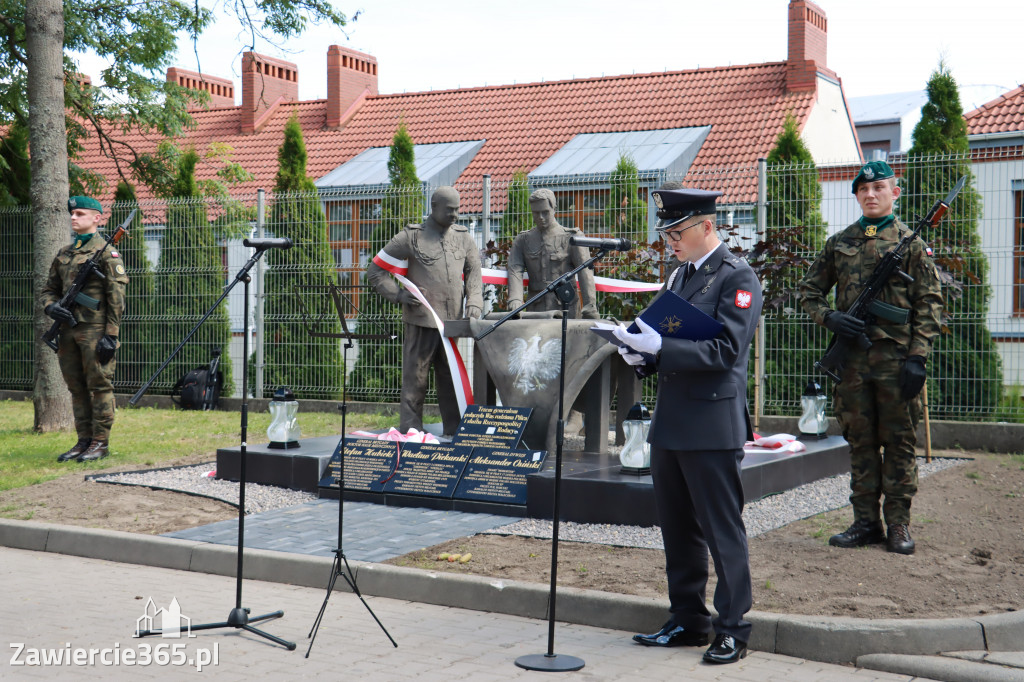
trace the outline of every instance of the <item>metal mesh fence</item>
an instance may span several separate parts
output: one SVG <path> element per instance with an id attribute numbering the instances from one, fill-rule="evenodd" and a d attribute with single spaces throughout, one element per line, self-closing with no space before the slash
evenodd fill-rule
<path id="1" fill-rule="evenodd" d="M 295 246 L 288 250 L 270 249 L 253 269 L 248 320 L 243 317 L 243 284 L 237 284 L 149 390 L 166 394 L 187 370 L 207 363 L 220 348 L 227 388 L 237 394 L 241 389 L 243 337 L 249 335 L 249 391 L 263 397 L 285 384 L 299 397 L 332 399 L 340 395 L 343 371 L 351 399 L 397 403 L 401 380 L 401 310 L 372 291 L 364 274 L 368 262 L 404 224 L 419 222 L 428 214 L 433 186 L 398 189 L 386 185 L 322 190 L 317 194 L 247 195 L 218 200 L 162 201 L 143 206 L 122 249 L 130 279 L 115 386 L 124 393 L 136 390 L 199 322 L 253 253 L 241 243 L 244 237 L 291 237 Z M 959 173 L 971 171 L 971 192 L 960 196 L 937 235 L 926 236 L 946 274 L 947 328 L 929 364 L 929 400 L 934 418 L 1024 421 L 1021 387 L 1024 381 L 1024 160 L 975 154 L 975 158 L 891 159 L 903 191 L 896 212 L 906 224 L 944 195 Z M 804 386 L 814 377 L 813 364 L 827 345 L 829 334 L 806 317 L 791 290 L 827 237 L 855 221 L 861 214 L 849 187 L 858 163 L 821 166 L 731 167 L 688 173 L 685 186 L 726 191 L 717 206 L 722 239 L 757 265 L 766 288 L 766 310 L 751 357 L 749 395 L 752 407 L 767 415 L 797 415 Z M 460 219 L 481 246 L 483 267 L 504 269 L 513 237 L 534 226 L 528 196 L 543 185 L 555 194 L 557 222 L 596 237 L 630 238 L 636 249 L 612 254 L 597 264 L 596 275 L 627 280 L 663 281 L 675 263 L 657 237 L 650 190 L 684 177 L 599 174 L 561 178 L 539 185 L 527 177 L 460 185 Z M 0 269 L 0 388 L 32 389 L 31 270 L 31 212 L 21 207 L 0 209 L 0 232 L 7 246 Z M 652 294 L 597 293 L 600 315 L 628 321 L 650 302 Z M 358 341 L 344 368 L 337 307 L 326 291 L 329 284 L 339 285 L 347 326 L 356 332 L 395 335 L 397 340 Z M 485 308 L 505 310 L 505 286 L 485 285 Z M 110 225 L 120 222 L 132 207 L 114 206 Z M 471 341 L 461 340 L 462 356 L 471 364 Z M 645 401 L 653 403 L 653 384 L 645 382 Z"/>

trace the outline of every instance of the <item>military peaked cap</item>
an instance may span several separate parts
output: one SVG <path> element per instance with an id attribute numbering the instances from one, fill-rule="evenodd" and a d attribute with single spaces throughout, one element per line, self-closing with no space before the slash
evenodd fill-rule
<path id="1" fill-rule="evenodd" d="M 672 190 L 655 190 L 651 193 L 657 209 L 657 216 L 659 220 L 656 230 L 664 230 L 676 225 L 689 217 L 701 215 L 714 215 L 716 210 L 716 198 L 723 196 L 723 192 L 684 188 Z"/>

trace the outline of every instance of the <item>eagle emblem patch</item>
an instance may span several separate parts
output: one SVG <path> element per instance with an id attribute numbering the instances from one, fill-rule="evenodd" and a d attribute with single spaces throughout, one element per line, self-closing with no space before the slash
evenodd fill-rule
<path id="1" fill-rule="evenodd" d="M 752 296 L 751 292 L 743 290 L 737 290 L 735 301 L 735 305 L 739 308 L 747 309 L 751 306 Z"/>

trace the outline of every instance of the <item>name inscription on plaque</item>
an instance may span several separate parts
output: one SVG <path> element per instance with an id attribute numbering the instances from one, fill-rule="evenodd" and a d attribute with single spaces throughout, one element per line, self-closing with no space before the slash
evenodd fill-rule
<path id="1" fill-rule="evenodd" d="M 367 439 L 361 439 L 353 441 L 345 441 L 344 458 L 345 489 L 374 492 L 382 492 L 385 486 L 381 481 L 389 476 L 394 466 L 397 452 L 395 442 Z M 320 487 L 337 487 L 341 466 L 340 458 L 341 452 L 340 441 L 320 482 Z"/>
<path id="2" fill-rule="evenodd" d="M 532 408 L 479 405 L 469 405 L 462 418 L 458 430 L 453 439 L 453 445 L 465 445 L 484 448 L 513 449 L 517 447 L 529 420 Z"/>
<path id="3" fill-rule="evenodd" d="M 475 448 L 472 456 L 455 491 L 454 497 L 458 499 L 484 501 L 511 504 L 525 504 L 527 495 L 526 475 L 541 470 L 547 451 L 530 451 L 506 449 Z"/>
<path id="4" fill-rule="evenodd" d="M 464 446 L 415 443 L 403 443 L 401 461 L 397 472 L 393 478 L 384 485 L 384 493 L 390 493 L 451 498 L 458 482 L 472 453 L 472 448 Z"/>

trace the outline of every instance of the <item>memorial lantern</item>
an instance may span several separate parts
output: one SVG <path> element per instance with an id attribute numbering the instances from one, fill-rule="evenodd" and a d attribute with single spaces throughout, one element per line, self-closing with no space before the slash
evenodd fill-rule
<path id="1" fill-rule="evenodd" d="M 648 410 L 642 403 L 636 403 L 629 411 L 626 418 L 623 422 L 623 428 L 625 436 L 625 442 L 620 453 L 621 473 L 640 475 L 649 474 L 651 457 L 649 444 L 647 439 L 651 423 L 651 418 Z"/>
<path id="2" fill-rule="evenodd" d="M 267 431 L 270 448 L 281 449 L 288 449 L 300 447 L 299 441 L 301 430 L 297 422 L 298 402 L 288 387 L 283 386 L 276 390 L 268 406 L 272 419 Z"/>
<path id="3" fill-rule="evenodd" d="M 801 438 L 814 438 L 821 439 L 826 437 L 827 425 L 825 414 L 825 409 L 827 401 L 827 397 L 823 392 L 819 384 L 809 379 L 801 398 L 802 415 L 798 421 L 798 426 Z"/>

